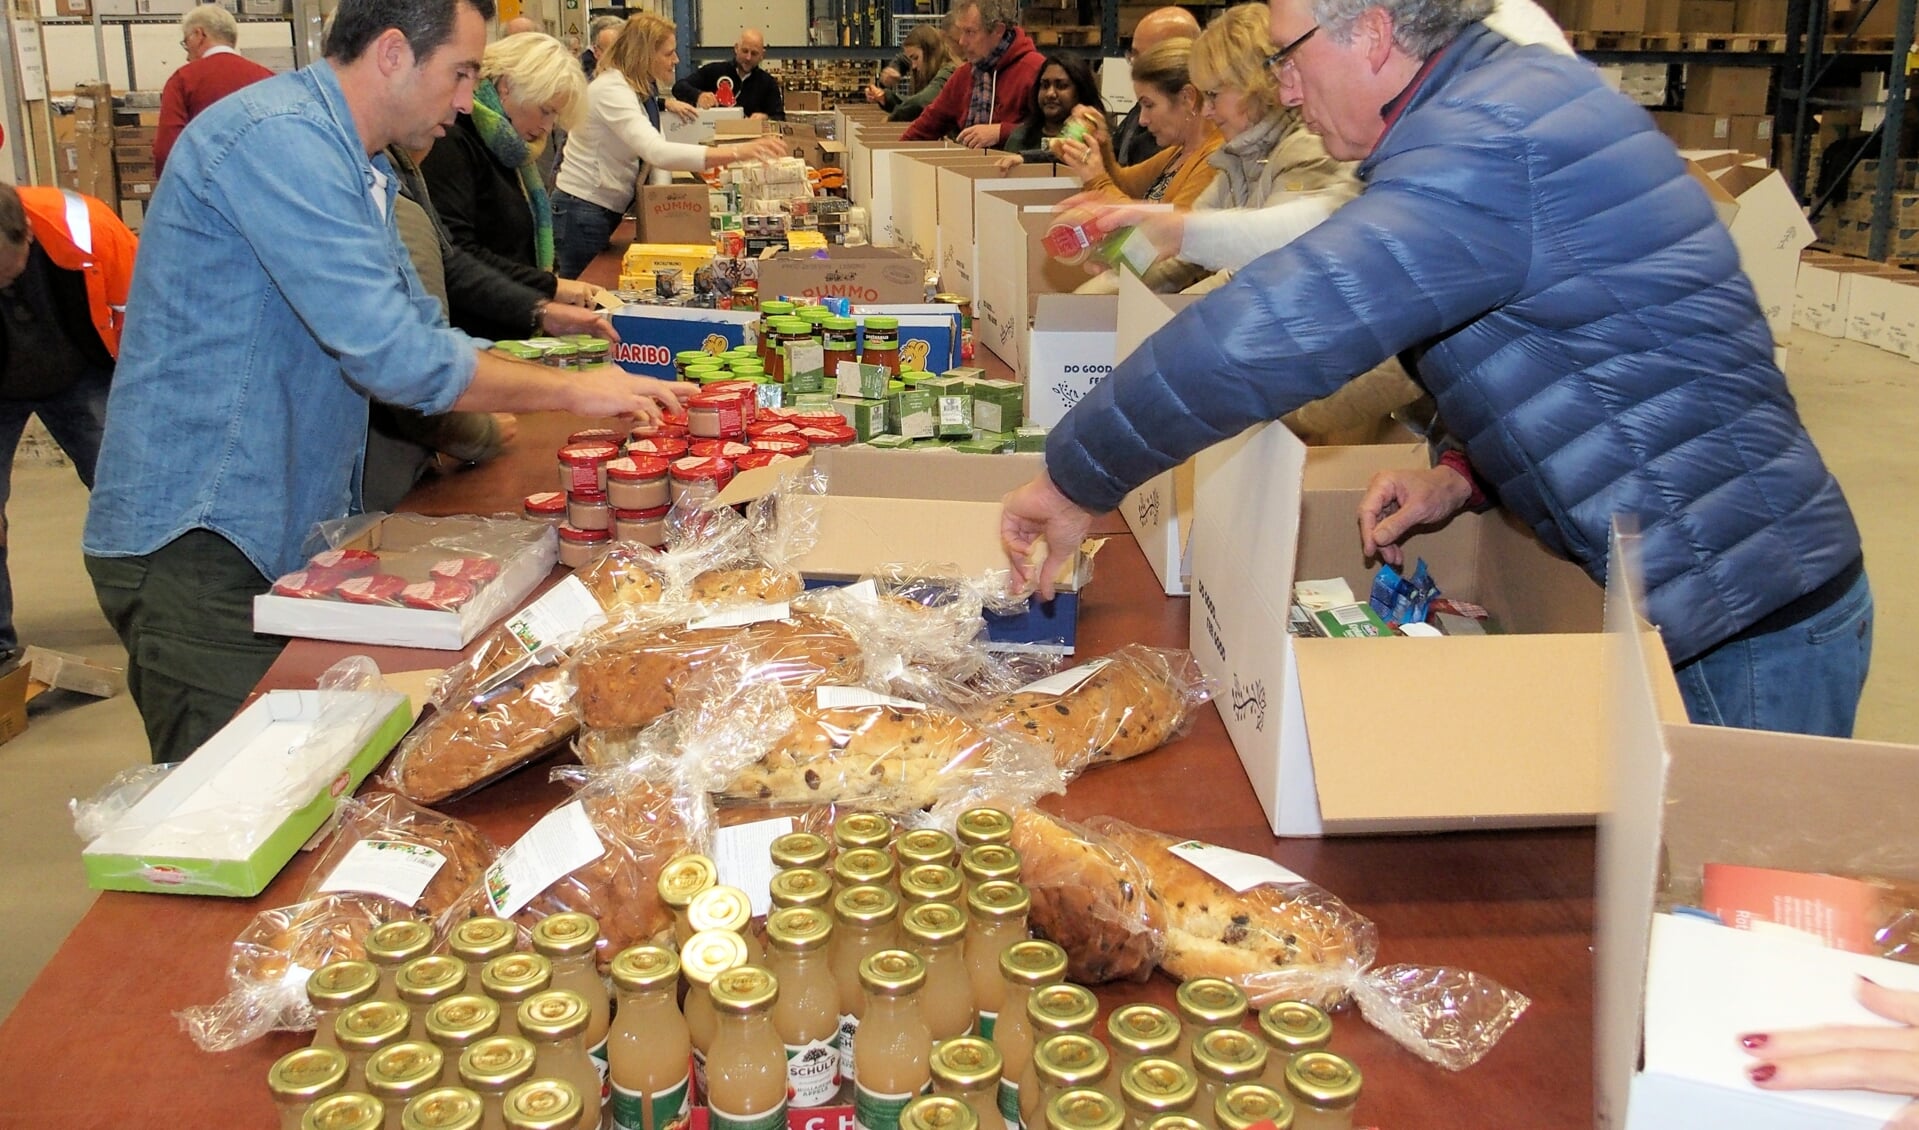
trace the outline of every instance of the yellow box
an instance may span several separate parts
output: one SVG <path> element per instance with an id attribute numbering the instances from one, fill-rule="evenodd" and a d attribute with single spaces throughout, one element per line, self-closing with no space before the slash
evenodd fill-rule
<path id="1" fill-rule="evenodd" d="M 658 271 L 663 268 L 680 270 L 688 281 L 697 270 L 711 262 L 716 253 L 712 245 L 678 244 L 649 244 L 635 243 L 628 247 L 623 260 L 622 274 L 633 275 Z"/>

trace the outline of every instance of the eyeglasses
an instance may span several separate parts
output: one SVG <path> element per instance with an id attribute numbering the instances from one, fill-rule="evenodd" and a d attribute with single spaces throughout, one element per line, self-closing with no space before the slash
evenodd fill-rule
<path id="1" fill-rule="evenodd" d="M 1278 79 L 1284 79 L 1284 69 L 1290 67 L 1296 72 L 1296 64 L 1291 56 L 1320 29 L 1317 24 L 1291 42 L 1265 57 L 1264 66 Z"/>

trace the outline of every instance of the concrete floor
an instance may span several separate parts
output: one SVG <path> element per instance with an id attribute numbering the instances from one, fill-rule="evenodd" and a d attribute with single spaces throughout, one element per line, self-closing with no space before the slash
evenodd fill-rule
<path id="1" fill-rule="evenodd" d="M 1919 587 L 1898 582 L 1912 530 L 1919 527 L 1919 447 L 1911 440 L 1912 398 L 1919 389 L 1919 366 L 1872 348 L 1798 332 L 1792 341 L 1787 370 L 1808 425 L 1844 486 L 1859 517 L 1875 574 L 1878 617 L 1873 675 L 1862 706 L 1858 737 L 1919 744 Z M 147 762 L 146 741 L 133 706 L 124 696 L 106 702 L 53 694 L 35 705 L 29 731 L 0 749 L 0 1017 L 7 1013 L 90 903 L 67 810 L 68 799 L 90 793 L 120 769 Z M 69 468 L 22 464 L 14 473 L 9 538 L 21 640 L 117 665 L 125 656 L 99 612 L 77 550 L 86 496 Z"/>

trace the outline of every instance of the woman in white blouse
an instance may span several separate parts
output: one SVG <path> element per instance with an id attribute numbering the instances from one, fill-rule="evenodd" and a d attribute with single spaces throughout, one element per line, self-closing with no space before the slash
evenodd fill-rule
<path id="1" fill-rule="evenodd" d="M 733 145 L 712 147 L 667 141 L 660 131 L 661 92 L 671 88 L 678 62 L 674 23 L 644 12 L 629 18 L 589 84 L 585 122 L 568 137 L 553 196 L 555 268 L 560 277 L 575 278 L 605 249 L 634 196 L 640 168 L 676 171 L 704 171 L 743 161 L 776 159 L 788 155 L 783 139 L 773 135 Z M 685 118 L 696 112 L 681 103 L 668 103 L 666 108 Z"/>

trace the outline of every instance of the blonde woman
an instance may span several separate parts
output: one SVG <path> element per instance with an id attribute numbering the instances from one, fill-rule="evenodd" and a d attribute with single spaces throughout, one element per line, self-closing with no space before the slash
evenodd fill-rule
<path id="1" fill-rule="evenodd" d="M 1222 142 L 1218 129 L 1202 112 L 1202 97 L 1188 74 L 1193 41 L 1179 37 L 1157 46 L 1134 61 L 1132 76 L 1143 125 L 1163 147 L 1143 163 L 1122 167 L 1114 160 L 1111 136 L 1104 114 L 1094 107 L 1078 107 L 1072 118 L 1086 125 L 1089 141 L 1062 140 L 1054 145 L 1060 161 L 1069 168 L 1089 191 L 1116 200 L 1147 201 L 1189 209 L 1215 178 L 1217 171 L 1207 160 Z"/>
<path id="2" fill-rule="evenodd" d="M 659 130 L 662 111 L 690 119 L 698 112 L 681 102 L 662 102 L 661 92 L 671 88 L 679 61 L 673 23 L 647 12 L 630 17 L 588 86 L 584 122 L 569 135 L 553 198 L 556 268 L 562 276 L 575 277 L 607 246 L 634 194 L 636 181 L 642 170 L 705 171 L 744 161 L 776 159 L 787 155 L 783 139 L 773 136 L 717 147 L 668 142 Z"/>
<path id="3" fill-rule="evenodd" d="M 908 37 L 901 51 L 910 66 L 910 82 L 905 81 L 906 76 L 890 90 L 869 84 L 865 92 L 866 100 L 886 110 L 891 121 L 913 121 L 937 97 L 958 66 L 958 62 L 948 48 L 946 37 L 936 26 L 921 24 Z M 902 84 L 911 91 L 904 95 L 899 92 Z"/>

